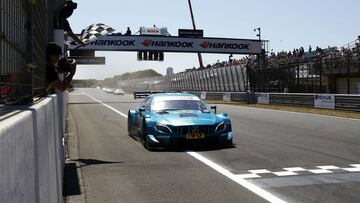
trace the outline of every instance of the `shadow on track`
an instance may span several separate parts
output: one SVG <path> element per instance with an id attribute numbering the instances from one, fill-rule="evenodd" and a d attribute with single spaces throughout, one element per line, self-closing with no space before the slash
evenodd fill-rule
<path id="1" fill-rule="evenodd" d="M 223 145 L 211 142 L 209 144 L 208 142 L 202 143 L 195 142 L 192 142 L 188 143 L 181 143 L 164 148 L 153 148 L 147 151 L 154 152 L 183 152 L 192 151 L 196 152 L 209 151 L 216 151 L 226 149 L 237 148 L 235 143 L 234 142 L 231 146 Z M 133 139 L 135 141 L 140 143 L 141 145 L 141 139 L 137 136 L 133 136 L 129 135 L 129 137 Z"/>
<path id="2" fill-rule="evenodd" d="M 77 160 L 73 160 L 71 161 L 75 161 L 80 163 L 79 169 L 80 168 L 91 165 L 108 164 L 120 164 L 125 162 L 106 161 L 93 159 L 78 159 Z"/>
<path id="3" fill-rule="evenodd" d="M 81 191 L 79 179 L 77 170 L 80 168 L 87 166 L 93 165 L 106 164 L 121 164 L 125 162 L 106 161 L 93 159 L 76 159 L 78 160 L 73 160 L 72 159 L 70 163 L 65 163 L 64 172 L 63 196 L 64 197 L 80 195 Z M 78 162 L 79 166 L 78 167 L 76 163 L 74 162 Z"/>
<path id="4" fill-rule="evenodd" d="M 79 195 L 81 194 L 81 192 L 79 180 L 76 163 L 65 163 L 64 172 L 63 194 L 63 198 L 64 197 Z"/>
<path id="5" fill-rule="evenodd" d="M 221 146 L 214 144 L 208 145 L 202 144 L 193 143 L 189 144 L 184 144 L 179 146 L 166 148 L 152 149 L 148 151 L 153 152 L 185 152 L 192 151 L 197 152 L 216 151 L 220 150 L 236 148 L 236 145 L 234 144 L 231 146 Z"/>

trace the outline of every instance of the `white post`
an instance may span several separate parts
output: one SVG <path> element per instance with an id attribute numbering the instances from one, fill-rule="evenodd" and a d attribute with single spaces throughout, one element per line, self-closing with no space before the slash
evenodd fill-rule
<path id="1" fill-rule="evenodd" d="M 62 191 L 64 176 L 65 159 L 64 148 L 64 144 L 65 122 L 65 111 L 66 105 L 65 100 L 64 93 L 56 90 L 58 109 L 59 132 L 58 133 L 59 137 L 54 137 L 59 141 L 55 143 L 59 143 L 57 147 L 58 147 L 58 155 L 57 159 L 58 177 L 58 196 L 59 202 L 63 202 L 62 197 Z M 54 29 L 54 42 L 62 48 L 63 53 L 64 55 L 64 30 L 62 29 Z M 59 74 L 59 76 L 60 80 L 64 80 L 64 74 Z"/>

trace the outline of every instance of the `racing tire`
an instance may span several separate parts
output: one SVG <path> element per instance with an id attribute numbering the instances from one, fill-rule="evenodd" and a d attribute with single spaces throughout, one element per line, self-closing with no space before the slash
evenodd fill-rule
<path id="1" fill-rule="evenodd" d="M 135 133 L 134 135 L 134 126 L 131 121 L 131 115 L 129 110 L 128 115 L 128 121 L 127 119 L 128 124 L 127 122 L 128 128 L 128 135 L 132 137 L 134 137 Z"/>
<path id="2" fill-rule="evenodd" d="M 225 140 L 223 143 L 223 147 L 230 148 L 232 148 L 234 146 L 233 143 L 233 139 L 229 139 L 231 140 Z"/>
<path id="3" fill-rule="evenodd" d="M 142 144 L 144 147 L 145 148 L 150 151 L 152 151 L 152 148 L 149 142 L 148 137 L 146 131 L 146 125 L 144 124 L 142 125 L 141 132 L 141 140 Z M 142 122 L 144 123 L 146 121 Z"/>

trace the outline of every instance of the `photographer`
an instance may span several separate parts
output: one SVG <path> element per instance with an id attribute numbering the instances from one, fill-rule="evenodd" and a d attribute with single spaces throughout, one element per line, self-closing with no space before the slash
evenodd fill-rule
<path id="1" fill-rule="evenodd" d="M 62 58 L 64 59 L 59 59 L 62 53 L 62 50 L 60 46 L 55 43 L 52 42 L 47 45 L 46 50 L 47 59 L 46 76 L 46 80 L 48 85 L 48 89 L 52 89 L 52 88 L 62 92 L 66 90 L 69 86 L 75 74 L 76 70 L 76 62 L 77 61 L 68 59 Z M 63 81 L 61 81 L 58 75 L 58 73 L 68 73 L 68 74 Z"/>

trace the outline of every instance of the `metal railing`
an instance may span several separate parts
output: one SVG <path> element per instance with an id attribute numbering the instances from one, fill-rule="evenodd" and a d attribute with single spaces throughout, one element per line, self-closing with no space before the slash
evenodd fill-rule
<path id="1" fill-rule="evenodd" d="M 314 94 L 288 93 L 269 93 L 269 104 L 305 107 L 309 107 L 314 108 Z M 351 95 L 335 94 L 335 109 L 341 110 L 354 111 L 360 112 L 360 95 Z M 241 102 L 248 103 L 257 103 L 257 98 L 259 95 L 259 93 L 234 92 L 231 92 L 230 95 L 231 101 Z M 213 100 L 223 100 L 223 96 L 229 92 L 206 92 L 206 99 Z M 190 92 L 200 97 L 201 93 L 202 92 Z"/>

